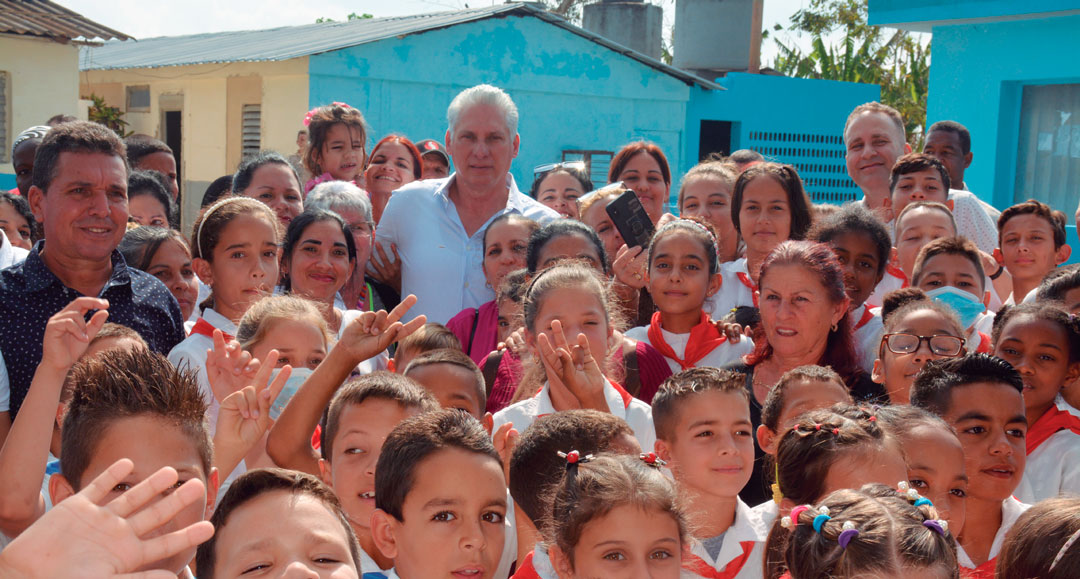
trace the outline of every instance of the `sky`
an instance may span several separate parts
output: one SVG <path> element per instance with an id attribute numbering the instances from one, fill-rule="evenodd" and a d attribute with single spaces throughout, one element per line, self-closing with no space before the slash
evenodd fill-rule
<path id="1" fill-rule="evenodd" d="M 349 13 L 370 13 L 376 17 L 396 16 L 481 7 L 498 3 L 503 0 L 282 0 L 174 0 L 158 1 L 136 0 L 57 0 L 60 4 L 106 26 L 138 38 L 278 27 L 313 23 L 320 16 L 344 21 Z M 763 27 L 771 31 L 775 23 L 786 25 L 790 16 L 807 4 L 810 0 L 764 0 Z M 674 0 L 651 0 L 665 9 L 665 30 L 669 29 L 674 19 Z M 762 48 L 762 66 L 770 65 L 776 53 L 774 42 L 766 40 Z"/>

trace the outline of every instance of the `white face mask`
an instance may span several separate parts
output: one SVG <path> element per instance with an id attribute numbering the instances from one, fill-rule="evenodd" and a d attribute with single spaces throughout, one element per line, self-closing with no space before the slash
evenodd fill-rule
<path id="1" fill-rule="evenodd" d="M 296 393 L 306 380 L 311 376 L 313 371 L 308 368 L 292 368 L 291 373 L 283 388 L 274 402 L 271 406 L 270 411 L 271 418 L 276 421 L 289 401 Z M 277 376 L 282 369 L 274 369 L 271 375 L 271 383 Z"/>

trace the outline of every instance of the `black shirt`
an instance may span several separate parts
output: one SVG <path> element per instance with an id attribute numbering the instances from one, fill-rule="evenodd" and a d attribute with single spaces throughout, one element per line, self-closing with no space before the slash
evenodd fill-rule
<path id="1" fill-rule="evenodd" d="M 29 389 L 34 372 L 42 357 L 44 332 L 48 319 L 83 294 L 65 286 L 40 257 L 45 241 L 41 240 L 35 245 L 24 262 L 0 271 L 0 349 L 9 372 L 11 399 L 10 405 L 11 419 L 15 417 Z M 108 321 L 134 329 L 144 338 L 152 350 L 165 355 L 185 337 L 182 315 L 178 303 L 163 283 L 153 276 L 128 266 L 119 252 L 114 250 L 112 256 L 113 272 L 98 296 L 109 301 Z"/>

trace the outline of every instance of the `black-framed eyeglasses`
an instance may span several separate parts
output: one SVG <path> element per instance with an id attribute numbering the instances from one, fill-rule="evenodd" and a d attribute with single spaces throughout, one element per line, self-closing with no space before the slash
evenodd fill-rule
<path id="1" fill-rule="evenodd" d="M 920 347 L 923 341 L 926 341 L 931 353 L 938 356 L 953 357 L 958 356 L 963 350 L 966 340 L 955 336 L 943 334 L 928 336 L 922 336 L 906 333 L 889 333 L 882 336 L 882 342 L 893 354 L 910 354 L 916 352 Z"/>
<path id="2" fill-rule="evenodd" d="M 587 171 L 587 164 L 583 161 L 569 161 L 567 162 L 562 162 L 545 164 L 539 165 L 534 167 L 534 179 L 540 176 L 553 171 L 566 168 L 581 171 Z"/>

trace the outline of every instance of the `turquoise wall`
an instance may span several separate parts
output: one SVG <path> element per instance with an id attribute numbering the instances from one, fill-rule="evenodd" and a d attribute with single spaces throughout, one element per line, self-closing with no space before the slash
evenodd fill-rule
<path id="1" fill-rule="evenodd" d="M 1013 204 L 1021 98 L 1023 86 L 1080 82 L 1080 61 L 1074 56 L 1080 52 L 1080 15 L 982 24 L 934 26 L 933 60 L 930 72 L 927 123 L 948 119 L 962 123 L 971 131 L 974 160 L 964 177 L 969 189 L 999 208 Z M 1058 207 L 1070 216 L 1076 208 Z"/>
<path id="2" fill-rule="evenodd" d="M 1007 19 L 1024 18 L 1057 12 L 1080 11 L 1080 3 L 1076 0 L 1039 0 L 1033 2 L 1029 0 L 869 0 L 869 23 L 875 25 L 895 25 L 902 24 L 904 28 L 920 29 L 931 23 L 943 23 L 950 20 L 985 19 Z"/>
<path id="3" fill-rule="evenodd" d="M 702 120 L 733 121 L 731 149 L 750 148 L 761 152 L 769 158 L 796 166 L 814 202 L 841 202 L 862 196 L 847 175 L 844 161 L 843 128 L 847 117 L 857 105 L 880 99 L 880 87 L 875 85 L 741 73 L 730 73 L 718 81 L 727 91 L 708 91 L 696 87 L 692 89 L 685 136 L 690 151 L 680 169 L 686 171 L 697 161 L 697 150 Z"/>
<path id="4" fill-rule="evenodd" d="M 447 127 L 446 110 L 453 97 L 464 88 L 487 82 L 507 91 L 519 107 L 521 147 L 512 171 L 521 189 L 531 186 L 533 166 L 560 160 L 563 149 L 617 150 L 632 140 L 643 138 L 659 143 L 675 167 L 684 167 L 686 155 L 684 130 L 691 87 L 680 80 L 537 18 L 511 16 L 484 20 L 399 38 L 390 39 L 310 57 L 310 103 L 314 105 L 343 100 L 363 111 L 372 129 L 370 144 L 392 131 L 402 133 L 414 140 L 428 138 L 443 139 Z"/>
<path id="5" fill-rule="evenodd" d="M 0 190 L 7 191 L 16 188 L 16 180 L 14 174 L 0 174 Z"/>

